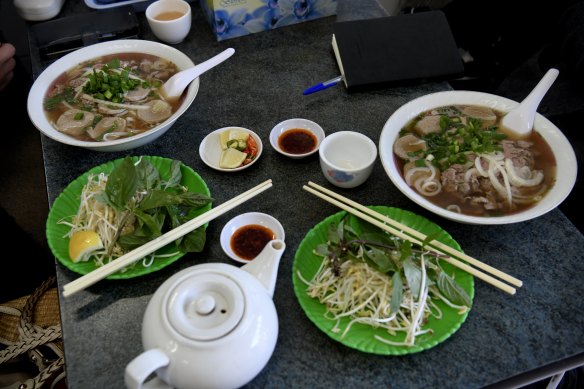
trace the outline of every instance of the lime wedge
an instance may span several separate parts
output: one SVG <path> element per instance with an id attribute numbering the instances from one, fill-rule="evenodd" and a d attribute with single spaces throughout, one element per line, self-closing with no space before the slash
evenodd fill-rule
<path id="1" fill-rule="evenodd" d="M 242 140 L 247 141 L 247 140 L 249 137 L 249 133 L 244 131 L 238 130 L 230 130 L 229 135 L 229 139 L 227 140 Z"/>
<path id="2" fill-rule="evenodd" d="M 233 148 L 228 148 L 222 152 L 220 163 L 220 168 L 236 168 L 240 166 L 244 161 L 248 154 Z"/>
<path id="3" fill-rule="evenodd" d="M 228 149 L 227 148 L 227 142 L 229 139 L 230 130 L 226 130 L 220 133 L 220 143 L 222 150 Z"/>
<path id="4" fill-rule="evenodd" d="M 220 143 L 222 150 L 226 150 L 227 148 L 227 142 L 231 140 L 241 140 L 246 141 L 249 137 L 249 133 L 240 130 L 230 129 L 231 130 L 226 130 L 220 133 Z"/>

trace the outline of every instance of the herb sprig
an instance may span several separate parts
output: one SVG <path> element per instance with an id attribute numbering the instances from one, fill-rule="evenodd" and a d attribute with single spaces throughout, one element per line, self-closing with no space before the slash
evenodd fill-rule
<path id="1" fill-rule="evenodd" d="M 44 102 L 44 108 L 49 111 L 55 109 L 57 105 L 64 101 L 70 104 L 77 104 L 75 97 L 75 93 L 74 89 L 70 87 L 66 87 L 62 92 L 47 98 Z"/>
<path id="2" fill-rule="evenodd" d="M 145 159 L 140 159 L 136 165 L 129 156 L 110 173 L 105 189 L 97 199 L 101 202 L 112 207 L 119 212 L 127 212 L 127 220 L 135 220 L 135 225 L 132 232 L 118 237 L 117 242 L 126 250 L 131 250 L 156 238 L 166 231 L 175 228 L 193 218 L 196 210 L 213 201 L 213 199 L 204 194 L 192 192 L 188 192 L 188 188 L 181 185 L 182 175 L 179 161 L 173 160 L 169 178 L 164 180 L 154 165 Z M 199 252 L 203 249 L 206 238 L 205 228 L 201 227 L 180 238 L 176 242 L 179 250 L 186 252 Z M 141 196 L 135 196 L 138 191 Z"/>
<path id="3" fill-rule="evenodd" d="M 421 138 L 427 142 L 428 150 L 423 151 L 421 157 L 425 158 L 430 155 L 433 155 L 432 163 L 440 169 L 444 170 L 454 164 L 464 164 L 469 161 L 468 155 L 471 153 L 477 154 L 492 153 L 496 151 L 501 151 L 500 141 L 508 137 L 503 133 L 497 131 L 497 126 L 490 126 L 481 129 L 482 121 L 476 118 L 468 117 L 466 125 L 461 121 L 459 117 L 453 117 L 446 115 L 440 115 L 440 122 L 441 131 L 430 133 Z"/>
<path id="4" fill-rule="evenodd" d="M 419 295 L 422 276 L 421 259 L 423 254 L 429 284 L 437 288 L 443 296 L 455 304 L 471 307 L 471 299 L 467 292 L 456 283 L 455 279 L 446 273 L 439 264 L 440 255 L 433 253 L 425 247 L 419 246 L 387 233 L 375 226 L 351 215 L 347 215 L 337 224 L 330 224 L 328 231 L 327 243 L 318 245 L 314 250 L 314 254 L 331 259 L 333 271 L 339 276 L 341 262 L 345 261 L 364 262 L 378 271 L 391 277 L 393 285 L 391 305 L 393 313 L 397 310 L 402 302 L 404 293 L 407 287 L 416 299 Z M 433 234 L 428 240 L 438 239 L 438 234 Z"/>
<path id="5" fill-rule="evenodd" d="M 129 91 L 143 84 L 140 80 L 130 77 L 130 71 L 121 66 L 119 59 L 114 59 L 100 69 L 93 69 L 92 73 L 88 74 L 88 82 L 83 86 L 83 91 L 98 99 L 110 101 L 116 103 L 122 103 L 124 100 L 124 95 Z M 149 87 L 149 84 L 145 84 L 144 87 Z"/>

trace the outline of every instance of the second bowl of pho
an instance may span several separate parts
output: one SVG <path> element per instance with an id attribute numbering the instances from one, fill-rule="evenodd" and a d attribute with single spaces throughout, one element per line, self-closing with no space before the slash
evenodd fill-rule
<path id="1" fill-rule="evenodd" d="M 398 189 L 417 204 L 447 219 L 470 224 L 506 224 L 524 221 L 540 216 L 555 208 L 570 194 L 576 179 L 577 165 L 575 154 L 568 140 L 556 126 L 540 114 L 535 117 L 533 134 L 519 138 L 499 125 L 500 119 L 519 103 L 499 96 L 481 92 L 461 91 L 446 91 L 420 97 L 402 106 L 390 116 L 381 133 L 379 144 L 380 159 L 389 178 Z"/>
<path id="2" fill-rule="evenodd" d="M 164 134 L 189 107 L 194 100 L 199 88 L 199 78 L 194 80 L 179 99 L 166 99 L 160 92 L 161 85 L 176 72 L 195 66 L 190 58 L 175 48 L 156 42 L 144 40 L 116 40 L 96 44 L 79 49 L 64 56 L 47 67 L 35 81 L 29 93 L 27 107 L 29 116 L 34 125 L 45 135 L 61 143 L 99 151 L 118 151 L 136 148 L 152 141 Z"/>

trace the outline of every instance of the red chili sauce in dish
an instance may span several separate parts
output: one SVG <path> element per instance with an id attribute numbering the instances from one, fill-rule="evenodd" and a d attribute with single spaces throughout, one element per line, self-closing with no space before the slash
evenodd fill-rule
<path id="1" fill-rule="evenodd" d="M 235 231 L 230 241 L 230 245 L 233 252 L 242 259 L 251 260 L 253 259 L 263 250 L 267 243 L 276 238 L 274 232 L 270 229 L 261 225 L 251 224 L 239 228 Z"/>
<path id="2" fill-rule="evenodd" d="M 278 145 L 284 152 L 292 154 L 304 154 L 314 150 L 318 141 L 316 136 L 311 132 L 305 129 L 299 128 L 291 129 L 284 132 L 278 137 Z"/>

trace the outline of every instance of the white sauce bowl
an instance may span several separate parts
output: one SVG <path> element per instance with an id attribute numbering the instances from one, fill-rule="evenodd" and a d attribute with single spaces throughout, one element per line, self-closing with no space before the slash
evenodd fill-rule
<path id="1" fill-rule="evenodd" d="M 244 259 L 238 256 L 231 248 L 231 239 L 234 234 L 239 228 L 250 225 L 259 225 L 269 229 L 275 234 L 275 239 L 285 241 L 285 232 L 283 227 L 277 219 L 270 215 L 258 212 L 248 212 L 237 216 L 230 220 L 223 228 L 220 235 L 220 241 L 223 251 L 232 259 L 241 263 L 249 263 L 251 260 Z"/>

